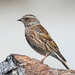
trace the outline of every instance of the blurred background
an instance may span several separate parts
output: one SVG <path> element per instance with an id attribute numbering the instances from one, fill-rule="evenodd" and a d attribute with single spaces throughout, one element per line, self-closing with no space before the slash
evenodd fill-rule
<path id="1" fill-rule="evenodd" d="M 35 58 L 39 60 L 41 60 L 44 56 L 41 55 L 35 52 L 28 44 L 24 36 L 25 34 L 24 35 L 25 29 L 23 23 L 22 23 L 16 20 L 27 14 L 32 14 L 36 16 L 40 20 L 41 24 L 45 27 L 52 37 L 57 44 L 60 50 L 60 51 L 65 58 L 66 58 L 68 66 L 72 69 L 75 69 L 75 38 L 75 0 L 0 0 L 0 62 L 4 61 L 7 56 L 12 53 L 24 55 L 26 55 L 30 57 Z M 65 67 L 56 59 L 50 56 L 45 60 L 45 62 L 44 63 L 49 65 L 50 67 L 57 68 L 61 68 L 65 69 Z"/>

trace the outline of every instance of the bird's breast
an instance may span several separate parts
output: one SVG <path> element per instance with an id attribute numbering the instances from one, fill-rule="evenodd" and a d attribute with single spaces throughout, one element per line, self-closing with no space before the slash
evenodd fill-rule
<path id="1" fill-rule="evenodd" d="M 46 50 L 45 45 L 37 36 L 37 33 L 36 35 L 34 31 L 30 29 L 26 29 L 25 32 L 25 36 L 27 41 L 32 48 L 37 52 L 43 55 L 47 54 L 43 51 Z"/>

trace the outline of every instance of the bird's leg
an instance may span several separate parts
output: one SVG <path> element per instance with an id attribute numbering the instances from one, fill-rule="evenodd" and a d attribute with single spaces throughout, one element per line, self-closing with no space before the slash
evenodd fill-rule
<path id="1" fill-rule="evenodd" d="M 42 60 L 41 59 L 41 63 L 43 63 L 45 59 L 49 56 L 49 52 L 47 53 L 46 54 Z"/>

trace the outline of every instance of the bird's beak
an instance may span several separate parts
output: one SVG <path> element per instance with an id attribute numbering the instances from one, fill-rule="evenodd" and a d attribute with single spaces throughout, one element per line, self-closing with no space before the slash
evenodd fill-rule
<path id="1" fill-rule="evenodd" d="M 19 21 L 23 21 L 20 19 L 16 20 Z"/>

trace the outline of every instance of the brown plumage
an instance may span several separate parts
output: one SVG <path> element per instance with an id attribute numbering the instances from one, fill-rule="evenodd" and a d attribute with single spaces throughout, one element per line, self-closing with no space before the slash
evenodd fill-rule
<path id="1" fill-rule="evenodd" d="M 31 47 L 37 52 L 40 53 L 40 54 L 46 56 L 42 59 L 41 63 L 42 62 L 44 61 L 46 57 L 50 55 L 54 57 L 60 61 L 61 61 L 62 64 L 68 69 L 70 68 L 66 65 L 65 61 L 66 63 L 66 60 L 62 55 L 59 50 L 58 46 L 56 44 L 47 31 L 40 23 L 38 19 L 33 15 L 28 15 L 30 14 L 23 16 L 22 18 L 17 21 L 22 21 L 24 23 L 25 27 L 25 35 L 26 39 Z"/>

